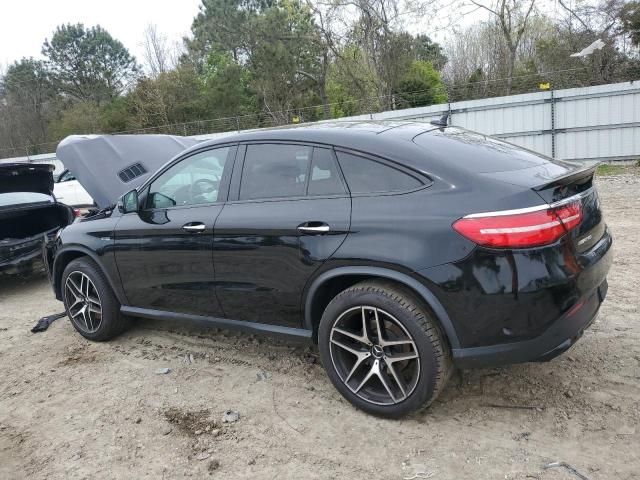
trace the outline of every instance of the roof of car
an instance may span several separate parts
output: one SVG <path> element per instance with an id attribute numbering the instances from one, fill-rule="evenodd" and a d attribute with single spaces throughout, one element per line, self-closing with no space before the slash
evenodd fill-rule
<path id="1" fill-rule="evenodd" d="M 412 121 L 383 120 L 379 121 L 368 120 L 360 121 L 331 121 L 263 129 L 259 129 L 204 141 L 198 147 L 241 141 L 275 141 L 279 140 L 309 142 L 356 148 L 361 144 L 365 146 L 390 141 L 410 141 L 416 136 L 422 133 L 439 128 L 426 122 Z"/>

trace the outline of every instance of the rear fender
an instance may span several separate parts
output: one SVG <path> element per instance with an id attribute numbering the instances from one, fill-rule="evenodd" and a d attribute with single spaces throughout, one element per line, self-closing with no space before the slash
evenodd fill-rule
<path id="1" fill-rule="evenodd" d="M 310 330 L 314 330 L 313 320 L 312 316 L 314 299 L 325 282 L 340 276 L 352 276 L 357 275 L 389 279 L 404 285 L 413 291 L 429 306 L 446 335 L 453 350 L 461 347 L 453 324 L 441 303 L 425 285 L 408 275 L 397 271 L 379 267 L 355 266 L 334 268 L 325 272 L 314 279 L 307 290 L 304 303 L 304 312 L 303 327 Z"/>

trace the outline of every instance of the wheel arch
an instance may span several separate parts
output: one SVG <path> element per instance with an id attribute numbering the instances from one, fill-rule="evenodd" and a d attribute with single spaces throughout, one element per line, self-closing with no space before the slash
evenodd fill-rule
<path id="1" fill-rule="evenodd" d="M 62 287 L 61 285 L 62 275 L 67 265 L 72 261 L 78 258 L 86 256 L 90 258 L 102 271 L 119 302 L 124 305 L 126 302 L 122 294 L 121 290 L 117 288 L 100 258 L 96 253 L 85 247 L 81 246 L 71 246 L 58 251 L 55 255 L 52 271 L 52 281 L 55 295 L 58 300 L 62 300 Z"/>
<path id="2" fill-rule="evenodd" d="M 381 267 L 354 266 L 338 267 L 324 272 L 314 279 L 307 290 L 304 302 L 304 311 L 303 326 L 313 332 L 313 338 L 317 339 L 317 328 L 324 309 L 334 295 L 348 287 L 363 280 L 380 279 L 391 280 L 407 288 L 412 292 L 430 308 L 447 339 L 452 349 L 460 348 L 460 344 L 453 324 L 443 305 L 427 287 L 416 279 L 404 273 Z"/>

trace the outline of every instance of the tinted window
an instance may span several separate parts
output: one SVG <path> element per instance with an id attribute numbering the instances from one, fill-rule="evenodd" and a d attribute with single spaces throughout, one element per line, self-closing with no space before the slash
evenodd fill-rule
<path id="1" fill-rule="evenodd" d="M 306 178 L 311 158 L 312 147 L 303 146 L 267 144 L 248 145 L 243 168 L 240 189 L 240 200 L 264 198 L 305 196 Z"/>
<path id="2" fill-rule="evenodd" d="M 312 161 L 308 189 L 308 195 L 321 195 L 340 194 L 345 193 L 345 191 L 333 153 L 331 150 L 323 148 L 315 148 Z"/>
<path id="3" fill-rule="evenodd" d="M 151 184 L 147 204 L 148 208 L 168 208 L 174 206 L 180 206 L 210 203 L 218 201 L 220 182 L 229 151 L 229 147 L 224 147 L 196 154 L 181 161 L 165 172 Z"/>
<path id="4" fill-rule="evenodd" d="M 446 152 L 446 162 L 452 166 L 464 169 L 470 172 L 486 173 L 510 171 L 541 166 L 549 163 L 549 159 L 540 155 L 517 146 L 485 135 L 461 129 L 452 127 L 444 129 L 437 129 L 415 136 L 414 141 L 417 145 L 426 147 L 429 151 L 438 152 Z"/>
<path id="5" fill-rule="evenodd" d="M 339 162 L 351 193 L 361 193 L 384 192 L 405 191 L 417 188 L 423 184 L 417 178 L 392 167 L 379 162 L 358 156 L 341 152 L 337 152 Z"/>

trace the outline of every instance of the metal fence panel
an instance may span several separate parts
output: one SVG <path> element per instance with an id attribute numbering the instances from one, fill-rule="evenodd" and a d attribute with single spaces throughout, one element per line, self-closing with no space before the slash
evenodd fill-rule
<path id="1" fill-rule="evenodd" d="M 557 159 L 620 160 L 640 158 L 640 85 L 636 81 L 598 86 L 538 92 L 449 103 L 422 107 L 363 114 L 340 119 L 357 121 L 376 120 L 407 120 L 428 121 L 450 111 L 450 125 L 459 126 L 494 136 Z M 226 137 L 240 130 L 265 125 L 254 118 L 240 116 L 153 128 L 145 133 L 167 133 L 193 136 L 204 139 Z"/>

